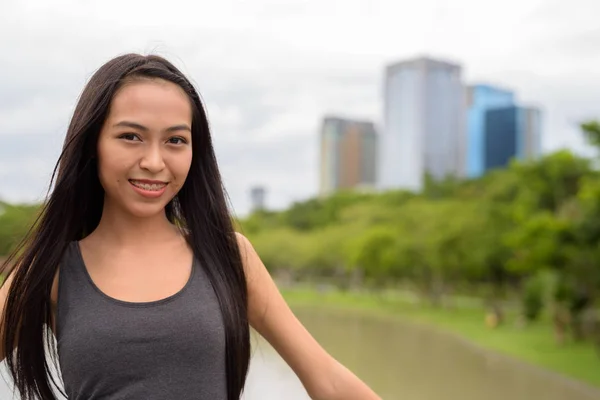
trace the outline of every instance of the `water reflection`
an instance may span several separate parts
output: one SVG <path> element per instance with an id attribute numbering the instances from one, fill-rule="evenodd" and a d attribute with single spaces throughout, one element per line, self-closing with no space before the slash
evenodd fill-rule
<path id="1" fill-rule="evenodd" d="M 600 391 L 527 366 L 519 362 L 481 350 L 452 335 L 441 333 L 428 327 L 383 319 L 353 313 L 312 308 L 295 309 L 299 318 L 324 347 L 363 379 L 385 399 L 440 400 L 529 400 L 533 399 L 558 400 L 600 400 Z"/>

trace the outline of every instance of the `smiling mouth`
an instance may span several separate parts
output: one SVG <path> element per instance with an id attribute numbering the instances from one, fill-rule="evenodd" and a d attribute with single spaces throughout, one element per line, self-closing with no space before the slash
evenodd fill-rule
<path id="1" fill-rule="evenodd" d="M 130 179 L 129 182 L 134 186 L 143 190 L 150 191 L 160 191 L 165 188 L 168 184 L 169 183 L 161 182 L 149 182 Z"/>

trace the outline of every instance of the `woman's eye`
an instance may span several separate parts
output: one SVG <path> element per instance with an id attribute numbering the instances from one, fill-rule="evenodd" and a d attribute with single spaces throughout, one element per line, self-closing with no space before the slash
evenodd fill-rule
<path id="1" fill-rule="evenodd" d="M 126 133 L 128 134 L 124 134 L 120 136 L 119 137 L 119 138 L 124 139 L 130 141 L 140 140 L 139 139 L 139 138 L 136 134 L 130 133 Z"/>
<path id="2" fill-rule="evenodd" d="M 186 140 L 180 137 L 173 137 L 168 140 L 168 143 L 173 144 L 183 144 L 187 143 Z"/>

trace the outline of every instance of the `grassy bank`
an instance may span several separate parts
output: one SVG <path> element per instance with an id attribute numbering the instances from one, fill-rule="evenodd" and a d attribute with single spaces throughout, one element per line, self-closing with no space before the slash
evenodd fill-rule
<path id="1" fill-rule="evenodd" d="M 534 324 L 524 327 L 515 323 L 517 316 L 509 314 L 505 325 L 492 329 L 485 326 L 483 309 L 474 307 L 456 307 L 451 310 L 432 307 L 415 303 L 402 296 L 393 296 L 380 297 L 364 294 L 334 292 L 320 293 L 310 289 L 283 289 L 282 293 L 291 306 L 323 306 L 360 311 L 396 318 L 402 318 L 417 322 L 431 324 L 454 333 L 482 347 L 512 356 L 535 365 L 587 383 L 600 388 L 600 359 L 591 344 L 570 343 L 560 346 L 555 343 L 549 321 L 542 320 Z"/>

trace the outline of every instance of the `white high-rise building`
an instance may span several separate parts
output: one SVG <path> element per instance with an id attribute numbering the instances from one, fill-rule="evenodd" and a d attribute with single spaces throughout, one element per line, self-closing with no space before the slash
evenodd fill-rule
<path id="1" fill-rule="evenodd" d="M 442 179 L 448 176 L 463 176 L 465 169 L 466 138 L 464 133 L 465 129 L 465 93 L 462 81 L 462 69 L 460 65 L 424 57 L 396 63 L 387 67 L 385 73 L 384 104 L 384 127 L 379 142 L 378 186 L 382 189 L 404 189 L 418 191 L 422 189 L 426 172 L 434 179 Z"/>

